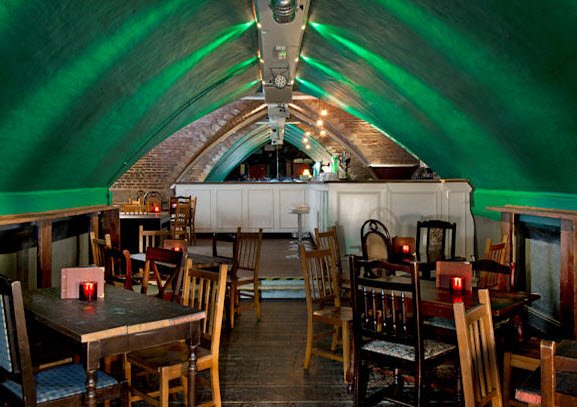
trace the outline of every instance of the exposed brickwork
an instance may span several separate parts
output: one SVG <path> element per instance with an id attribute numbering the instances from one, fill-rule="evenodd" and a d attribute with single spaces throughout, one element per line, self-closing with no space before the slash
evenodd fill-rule
<path id="1" fill-rule="evenodd" d="M 203 181 L 218 161 L 235 142 L 254 128 L 251 124 L 234 132 L 229 132 L 247 119 L 252 111 L 261 105 L 263 101 L 245 101 L 241 100 L 225 106 L 192 123 L 165 140 L 143 157 L 112 185 L 114 201 L 121 202 L 136 194 L 138 190 L 158 190 L 167 198 L 170 194 L 170 186 L 180 178 L 180 182 L 186 183 Z M 382 133 L 367 123 L 341 110 L 323 103 L 322 106 L 328 108 L 329 112 L 325 125 L 335 137 L 343 137 L 349 140 L 360 153 L 360 157 L 337 140 L 328 136 L 315 138 L 332 154 L 339 154 L 344 150 L 352 154 L 349 170 L 352 179 L 365 180 L 375 176 L 365 164 L 418 164 L 418 160 Z M 315 100 L 301 100 L 294 103 L 307 111 L 312 124 L 319 109 L 319 103 Z M 308 130 L 310 126 L 303 124 L 302 129 Z"/>

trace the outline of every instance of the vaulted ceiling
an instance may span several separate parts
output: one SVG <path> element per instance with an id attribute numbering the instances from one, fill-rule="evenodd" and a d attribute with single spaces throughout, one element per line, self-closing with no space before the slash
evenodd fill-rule
<path id="1" fill-rule="evenodd" d="M 559 0 L 553 3 L 533 0 L 378 0 L 363 2 L 312 0 L 295 85 L 296 90 L 319 98 L 371 124 L 424 161 L 444 178 L 468 178 L 474 188 L 474 206 L 481 215 L 486 205 L 510 203 L 577 209 L 576 167 L 572 164 L 577 147 L 577 23 L 577 4 L 570 0 Z M 159 0 L 94 2 L 86 0 L 7 0 L 0 3 L 0 129 L 0 214 L 107 203 L 109 187 L 144 154 L 179 130 L 219 108 L 259 91 L 260 80 L 257 56 L 257 29 L 250 0 Z M 226 160 L 235 155 L 233 151 L 222 155 Z"/>

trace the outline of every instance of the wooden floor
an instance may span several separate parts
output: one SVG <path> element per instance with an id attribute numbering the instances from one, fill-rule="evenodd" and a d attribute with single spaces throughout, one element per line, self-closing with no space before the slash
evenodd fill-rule
<path id="1" fill-rule="evenodd" d="M 289 407 L 306 406 L 352 406 L 352 399 L 343 381 L 342 364 L 331 360 L 314 357 L 308 371 L 303 370 L 303 364 L 306 334 L 306 302 L 302 300 L 271 300 L 263 302 L 261 322 L 257 322 L 254 313 L 249 310 L 244 312 L 236 322 L 234 330 L 224 330 L 221 343 L 220 371 L 223 406 L 285 406 Z M 203 394 L 199 388 L 199 401 Z"/>

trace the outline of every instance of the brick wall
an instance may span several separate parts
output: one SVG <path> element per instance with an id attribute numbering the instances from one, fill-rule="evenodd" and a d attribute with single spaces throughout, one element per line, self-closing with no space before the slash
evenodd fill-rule
<path id="1" fill-rule="evenodd" d="M 140 159 L 111 186 L 114 202 L 122 202 L 135 195 L 138 190 L 147 191 L 156 190 L 162 193 L 166 200 L 170 193 L 170 186 L 178 181 L 183 183 L 202 182 L 226 151 L 240 138 L 251 130 L 251 125 L 257 120 L 266 120 L 266 109 L 255 112 L 264 102 L 240 100 L 227 105 L 192 123 L 165 140 Z M 331 131 L 332 136 L 316 137 L 331 154 L 341 153 L 344 149 L 339 137 L 349 140 L 355 147 L 359 155 L 352 153 L 349 173 L 352 179 L 363 180 L 376 177 L 374 172 L 366 164 L 418 164 L 418 160 L 382 133 L 369 124 L 343 111 L 323 103 L 329 110 L 325 127 Z M 316 119 L 319 105 L 317 100 L 299 100 L 294 104 L 307 111 L 312 124 Z"/>

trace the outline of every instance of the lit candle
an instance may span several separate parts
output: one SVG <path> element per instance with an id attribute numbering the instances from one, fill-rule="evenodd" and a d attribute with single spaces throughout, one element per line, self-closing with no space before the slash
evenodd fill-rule
<path id="1" fill-rule="evenodd" d="M 80 296 L 79 296 L 81 300 L 89 301 L 89 302 L 94 300 L 96 295 L 97 283 L 93 281 L 86 281 L 80 283 Z"/>
<path id="2" fill-rule="evenodd" d="M 410 246 L 406 244 L 403 244 L 401 248 L 403 254 L 408 254 L 410 250 Z"/>
<path id="3" fill-rule="evenodd" d="M 158 212 L 156 213 L 160 212 L 160 207 L 156 206 L 154 208 L 154 212 Z"/>
<path id="4" fill-rule="evenodd" d="M 174 246 L 173 249 L 173 251 L 181 251 L 181 248 L 178 246 Z"/>
<path id="5" fill-rule="evenodd" d="M 460 277 L 453 277 L 452 280 L 452 287 L 453 291 L 459 292 L 462 291 L 463 286 L 462 285 L 462 278 Z"/>

